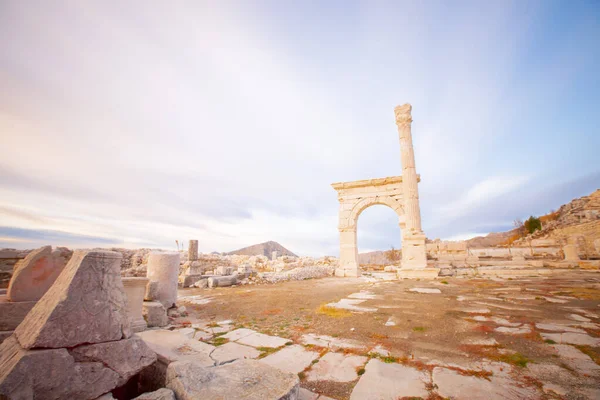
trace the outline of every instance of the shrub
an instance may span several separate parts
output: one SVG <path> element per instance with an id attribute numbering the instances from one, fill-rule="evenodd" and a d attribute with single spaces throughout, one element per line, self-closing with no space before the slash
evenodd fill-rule
<path id="1" fill-rule="evenodd" d="M 528 233 L 530 234 L 536 231 L 537 230 L 541 230 L 542 228 L 540 219 L 533 216 L 531 216 L 524 222 L 524 226 Z"/>

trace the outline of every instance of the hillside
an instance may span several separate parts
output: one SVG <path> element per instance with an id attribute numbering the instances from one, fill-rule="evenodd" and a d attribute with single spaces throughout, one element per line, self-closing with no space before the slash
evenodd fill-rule
<path id="1" fill-rule="evenodd" d="M 277 251 L 279 256 L 291 256 L 296 257 L 298 256 L 278 243 L 273 241 L 266 242 L 250 246 L 240 249 L 226 253 L 224 254 L 231 255 L 262 255 L 266 256 L 270 259 L 273 251 Z"/>
<path id="2" fill-rule="evenodd" d="M 553 239 L 565 245 L 572 237 L 582 237 L 582 245 L 591 248 L 595 247 L 593 242 L 600 238 L 600 189 L 587 196 L 575 199 L 568 203 L 561 206 L 558 210 L 539 217 L 543 228 L 524 238 L 516 240 L 513 245 L 525 245 L 529 239 Z M 517 228 L 506 232 L 492 233 L 484 237 L 476 237 L 466 241 L 469 247 L 473 248 L 490 247 L 507 244 L 510 238 L 517 235 Z"/>
<path id="3" fill-rule="evenodd" d="M 373 252 L 359 253 L 358 260 L 360 265 L 387 265 L 392 264 L 385 255 L 385 251 L 371 251 Z"/>

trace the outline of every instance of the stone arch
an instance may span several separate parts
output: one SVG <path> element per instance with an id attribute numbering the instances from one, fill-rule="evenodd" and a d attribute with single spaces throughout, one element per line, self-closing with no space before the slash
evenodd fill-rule
<path id="1" fill-rule="evenodd" d="M 338 229 L 340 233 L 340 266 L 336 271 L 337 276 L 359 276 L 357 239 L 357 222 L 360 215 L 365 209 L 374 205 L 385 205 L 395 211 L 398 216 L 400 229 L 403 230 L 405 222 L 405 216 L 404 201 L 402 189 L 402 176 L 384 178 L 350 182 L 338 183 L 332 185 L 338 193 L 338 199 L 340 204 L 339 221 Z"/>

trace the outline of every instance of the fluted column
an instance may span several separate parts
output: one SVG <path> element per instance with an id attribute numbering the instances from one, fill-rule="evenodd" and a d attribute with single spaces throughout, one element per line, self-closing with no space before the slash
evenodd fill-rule
<path id="1" fill-rule="evenodd" d="M 418 189 L 418 179 L 416 171 L 411 129 L 412 118 L 411 113 L 412 108 L 410 104 L 395 107 L 395 117 L 399 135 L 401 154 L 404 202 L 405 203 L 406 223 L 407 232 L 404 234 L 415 235 L 422 234 Z"/>

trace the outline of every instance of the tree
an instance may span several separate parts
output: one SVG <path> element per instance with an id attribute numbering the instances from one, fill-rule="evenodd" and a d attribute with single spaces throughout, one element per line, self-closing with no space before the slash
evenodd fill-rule
<path id="1" fill-rule="evenodd" d="M 526 229 L 522 220 L 520 219 L 515 219 L 513 222 L 513 224 L 515 228 L 517 231 L 518 236 L 521 237 L 525 236 L 526 232 Z"/>
<path id="2" fill-rule="evenodd" d="M 526 230 L 529 234 L 531 234 L 537 230 L 541 230 L 542 228 L 541 221 L 540 219 L 533 216 L 531 216 L 524 222 L 524 226 Z"/>
<path id="3" fill-rule="evenodd" d="M 390 250 L 386 251 L 384 254 L 387 259 L 392 263 L 400 262 L 401 258 L 401 250 L 397 250 L 392 246 Z"/>

